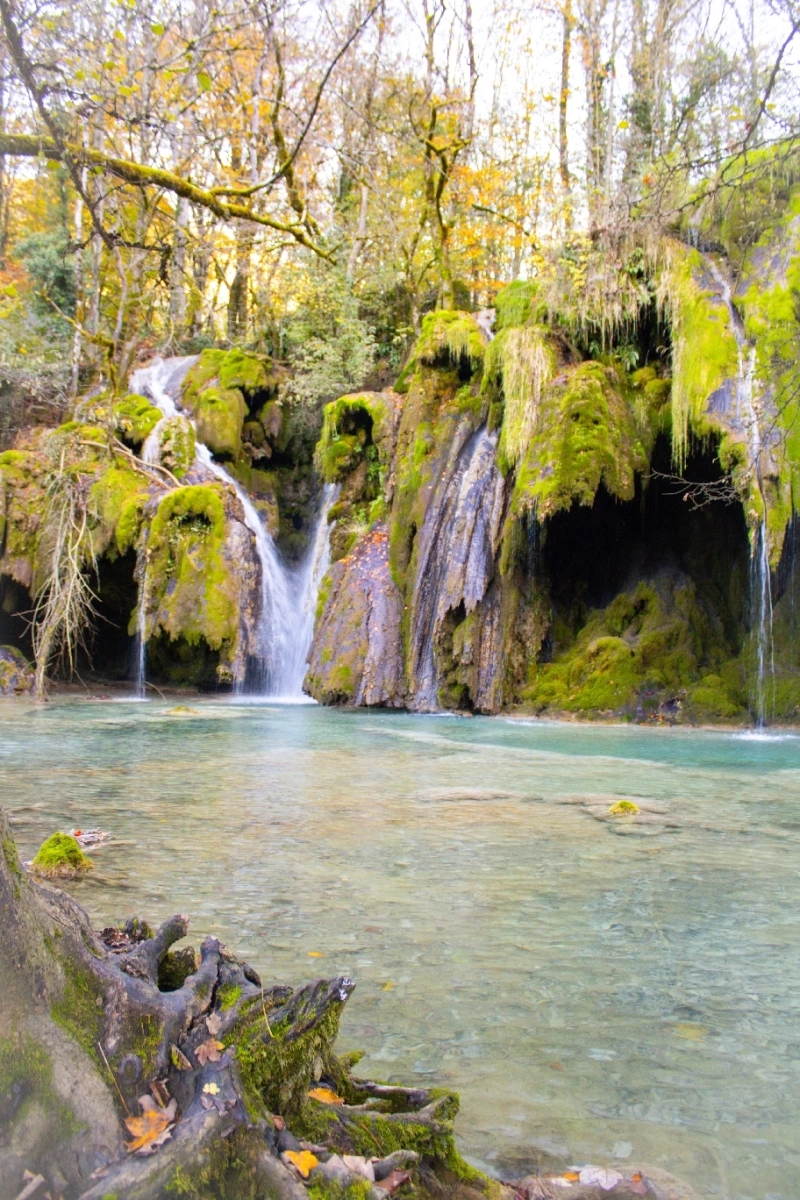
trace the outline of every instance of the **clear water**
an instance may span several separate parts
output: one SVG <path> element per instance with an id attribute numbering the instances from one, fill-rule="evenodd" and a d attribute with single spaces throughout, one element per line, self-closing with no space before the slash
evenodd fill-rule
<path id="1" fill-rule="evenodd" d="M 178 910 L 191 913 L 195 942 L 212 931 L 249 959 L 266 979 L 298 983 L 319 973 L 350 973 L 358 982 L 343 1022 L 341 1045 L 366 1049 L 361 1071 L 380 1078 L 445 1083 L 461 1091 L 460 1139 L 463 1151 L 503 1175 L 550 1163 L 659 1164 L 692 1183 L 700 1194 L 740 1200 L 791 1200 L 800 1188 L 800 738 L 579 726 L 191 701 L 196 716 L 169 715 L 166 704 L 91 703 L 72 700 L 38 708 L 18 701 L 0 702 L 0 794 L 16 818 L 15 833 L 26 856 L 56 827 L 102 825 L 119 839 L 97 855 L 97 877 L 71 888 L 99 925 L 139 911 L 153 921 Z M 671 823 L 636 827 L 595 821 L 583 804 L 605 805 L 621 795 L 664 803 Z"/>

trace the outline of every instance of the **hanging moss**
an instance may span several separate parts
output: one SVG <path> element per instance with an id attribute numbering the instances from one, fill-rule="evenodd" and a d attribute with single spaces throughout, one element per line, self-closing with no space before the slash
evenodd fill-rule
<path id="1" fill-rule="evenodd" d="M 515 280 L 502 289 L 495 298 L 496 318 L 495 327 L 498 333 L 505 330 L 526 325 L 531 315 L 532 307 L 538 292 L 538 284 L 534 281 Z"/>
<path id="2" fill-rule="evenodd" d="M 146 439 L 158 423 L 162 415 L 160 411 L 147 397 L 133 393 L 127 396 L 112 407 L 117 432 L 123 441 L 137 449 Z"/>
<path id="3" fill-rule="evenodd" d="M 84 854 L 74 835 L 57 832 L 50 836 L 40 847 L 31 864 L 31 872 L 50 878 L 75 878 L 91 870 L 94 865 L 89 857 Z"/>
<path id="4" fill-rule="evenodd" d="M 509 328 L 499 334 L 487 348 L 482 388 L 486 388 L 495 379 L 502 384 L 503 402 L 503 418 L 498 453 L 498 460 L 501 470 L 505 472 L 520 462 L 529 449 L 537 428 L 543 389 L 555 372 L 556 358 L 553 348 L 548 343 L 545 329 L 535 326 L 522 328 Z"/>
<path id="5" fill-rule="evenodd" d="M 457 366 L 464 362 L 468 363 L 473 370 L 480 366 L 484 357 L 486 346 L 484 335 L 472 314 L 460 311 L 438 310 L 423 317 L 420 336 L 412 358 L 431 365 L 444 358 Z"/>
<path id="6" fill-rule="evenodd" d="M 203 638 L 213 650 L 232 645 L 237 637 L 239 610 L 238 586 L 234 571 L 225 554 L 226 525 L 222 489 L 217 485 L 196 485 L 171 491 L 161 501 L 151 525 L 148 546 L 147 624 L 149 638 L 163 630 L 173 640 L 182 637 L 191 645 Z"/>
<path id="7" fill-rule="evenodd" d="M 389 416 L 387 404 L 381 393 L 360 393 L 343 396 L 325 406 L 322 432 L 315 453 L 315 465 L 326 482 L 339 482 L 365 458 L 371 446 L 376 446 L 379 452 L 374 456 L 377 465 L 381 448 L 384 442 Z"/>
<path id="8" fill-rule="evenodd" d="M 540 521 L 575 502 L 590 506 L 601 483 L 620 500 L 633 499 L 636 473 L 646 471 L 648 464 L 648 442 L 652 442 L 652 430 L 639 422 L 619 372 L 598 362 L 589 361 L 570 369 L 554 379 L 543 395 L 538 433 L 518 471 L 512 501 L 513 511 L 535 510 Z"/>
<path id="9" fill-rule="evenodd" d="M 701 257 L 696 251 L 679 248 L 674 250 L 672 264 L 664 279 L 671 318 L 673 343 L 672 436 L 673 458 L 680 471 L 685 465 L 690 427 L 700 434 L 710 432 L 706 403 L 710 396 L 738 374 L 739 351 L 730 323 L 728 310 L 718 295 Z"/>

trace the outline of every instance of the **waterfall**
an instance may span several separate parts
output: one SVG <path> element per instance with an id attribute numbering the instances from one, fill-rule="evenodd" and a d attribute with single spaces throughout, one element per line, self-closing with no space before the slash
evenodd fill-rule
<path id="1" fill-rule="evenodd" d="M 761 519 L 752 539 L 750 571 L 751 623 L 755 645 L 755 713 L 758 726 L 763 727 L 771 718 L 774 705 L 774 677 L 773 612 L 767 517 L 767 501 L 763 483 L 762 468 L 763 446 L 759 414 L 756 401 L 756 347 L 749 340 L 733 300 L 730 282 L 712 259 L 704 255 L 704 260 L 720 290 L 721 299 L 728 309 L 732 330 L 738 346 L 738 374 L 736 384 L 734 421 L 746 432 L 749 466 L 753 472 L 761 500 Z"/>
<path id="2" fill-rule="evenodd" d="M 331 485 L 325 487 L 307 555 L 295 572 L 285 564 L 270 534 L 246 491 L 213 457 L 207 446 L 198 440 L 195 451 L 197 464 L 234 490 L 242 506 L 245 524 L 252 534 L 260 567 L 261 601 L 255 633 L 257 668 L 249 682 L 257 693 L 270 697 L 294 700 L 303 697 L 302 686 L 312 639 L 318 588 L 330 562 L 328 513 L 336 494 Z M 156 465 L 160 460 L 160 432 L 164 421 L 180 412 L 176 400 L 185 376 L 197 360 L 190 356 L 184 358 L 158 359 L 132 373 L 131 389 L 150 398 L 164 415 L 142 447 L 142 460 Z M 137 619 L 141 683 L 144 688 L 144 590 L 142 586 Z"/>
<path id="3" fill-rule="evenodd" d="M 145 700 L 146 691 L 146 630 L 145 626 L 146 612 L 146 564 L 143 569 L 141 582 L 137 604 L 137 625 L 135 641 L 135 687 L 137 699 Z"/>
<path id="4" fill-rule="evenodd" d="M 494 558 L 504 506 L 504 482 L 496 463 L 497 433 L 489 433 L 484 426 L 463 444 L 450 470 L 445 472 L 429 507 L 420 535 L 420 546 L 411 625 L 411 663 L 415 708 L 426 710 L 438 709 L 439 680 L 435 657 L 436 640 L 448 612 L 463 607 L 467 615 L 474 611 L 485 595 L 494 573 Z"/>

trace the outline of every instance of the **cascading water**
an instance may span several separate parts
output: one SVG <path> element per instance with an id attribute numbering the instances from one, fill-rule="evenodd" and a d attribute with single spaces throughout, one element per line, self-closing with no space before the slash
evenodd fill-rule
<path id="1" fill-rule="evenodd" d="M 504 481 L 496 463 L 497 434 L 488 432 L 484 427 L 469 437 L 431 502 L 420 536 L 420 546 L 411 633 L 414 707 L 423 710 L 438 709 L 439 680 L 435 652 L 437 635 L 448 612 L 463 606 L 466 614 L 473 612 L 486 594 L 493 575 L 495 550 L 504 506 Z"/>
<path id="2" fill-rule="evenodd" d="M 729 313 L 731 328 L 738 346 L 738 375 L 736 380 L 734 422 L 746 433 L 749 463 L 761 498 L 761 521 L 753 536 L 750 571 L 750 589 L 756 663 L 754 704 L 757 724 L 762 728 L 771 719 L 774 706 L 774 678 L 773 611 L 766 500 L 762 471 L 763 446 L 760 421 L 756 400 L 756 348 L 748 338 L 733 300 L 730 282 L 712 259 L 704 255 L 704 260 L 719 289 L 719 294 Z"/>
<path id="3" fill-rule="evenodd" d="M 137 628 L 135 642 L 135 693 L 137 699 L 145 700 L 146 692 L 146 630 L 145 626 L 146 606 L 145 599 L 146 571 L 143 572 L 137 607 Z"/>
<path id="4" fill-rule="evenodd" d="M 257 626 L 255 631 L 257 668 L 249 681 L 254 691 L 269 697 L 296 700 L 303 696 L 302 688 L 313 631 L 317 592 L 330 561 L 328 514 L 336 492 L 332 486 L 326 486 L 307 555 L 296 572 L 287 567 L 253 503 L 245 490 L 212 456 L 207 446 L 198 441 L 195 449 L 196 463 L 234 490 L 242 506 L 245 524 L 252 534 L 260 566 L 261 600 Z M 175 397 L 196 358 L 190 357 L 157 360 L 131 374 L 131 390 L 150 397 L 163 415 L 143 446 L 142 459 L 154 465 L 160 462 L 160 434 L 164 421 L 179 414 Z M 144 584 L 140 593 L 137 622 L 139 675 L 136 692 L 144 691 Z"/>

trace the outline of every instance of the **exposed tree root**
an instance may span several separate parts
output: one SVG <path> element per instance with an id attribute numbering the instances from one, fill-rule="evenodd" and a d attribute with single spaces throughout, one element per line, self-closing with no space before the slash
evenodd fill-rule
<path id="1" fill-rule="evenodd" d="M 0 808 L 0 1013 L 0 1200 L 15 1200 L 24 1189 L 25 1170 L 44 1178 L 32 1195 L 64 1200 L 151 1200 L 172 1195 L 307 1200 L 309 1186 L 315 1200 L 387 1200 L 398 1187 L 440 1200 L 535 1200 L 550 1194 L 539 1180 L 506 1188 L 471 1169 L 456 1153 L 452 1133 L 459 1100 L 453 1092 L 383 1085 L 353 1077 L 354 1056 L 339 1058 L 333 1053 L 341 1012 L 354 986 L 349 978 L 321 979 L 301 987 L 264 986 L 255 971 L 212 936 L 204 940 L 197 960 L 193 951 L 171 949 L 188 932 L 188 917 L 176 914 L 153 932 L 140 918 L 97 935 L 83 910 L 63 891 L 32 881 L 21 867 L 4 814 Z M 578 1187 L 570 1193 L 577 1199 L 601 1193 Z"/>

